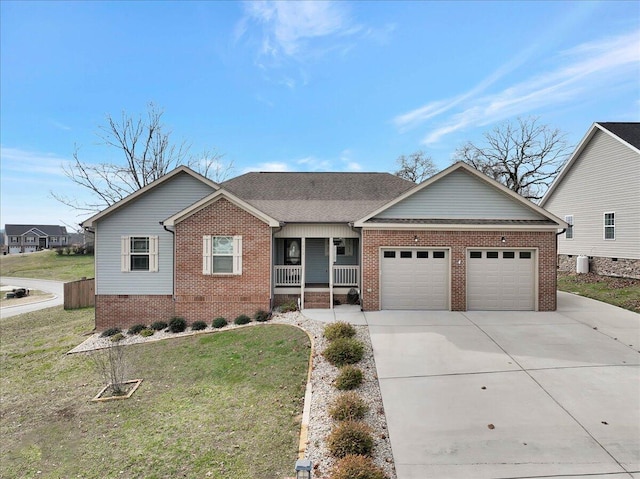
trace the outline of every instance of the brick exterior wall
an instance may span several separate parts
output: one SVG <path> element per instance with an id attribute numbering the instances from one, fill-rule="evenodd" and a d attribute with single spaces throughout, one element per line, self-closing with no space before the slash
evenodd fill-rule
<path id="1" fill-rule="evenodd" d="M 361 295 L 363 311 L 377 311 L 380 307 L 379 260 L 380 256 L 379 247 L 446 247 L 451 249 L 450 261 L 451 289 L 450 293 L 451 311 L 466 311 L 466 248 L 504 248 L 505 246 L 515 248 L 538 248 L 538 311 L 554 311 L 556 307 L 556 237 L 555 232 L 470 231 L 383 230 L 365 229 L 362 234 L 363 260 L 362 270 L 363 284 Z M 506 243 L 500 242 L 504 235 Z M 418 241 L 413 241 L 417 235 Z"/>
<path id="2" fill-rule="evenodd" d="M 220 315 L 231 321 L 240 314 L 252 316 L 259 309 L 268 311 L 270 307 L 271 261 L 271 229 L 267 224 L 227 200 L 222 198 L 177 224 L 175 228 L 176 254 L 176 267 L 175 280 L 176 286 L 175 315 L 183 317 L 190 323 L 199 319 L 208 323 Z M 242 235 L 242 275 L 203 275 L 203 235 L 225 236 Z"/>
<path id="3" fill-rule="evenodd" d="M 95 326 L 97 331 L 102 331 L 114 327 L 125 329 L 137 324 L 149 325 L 158 320 L 168 321 L 174 314 L 174 307 L 172 295 L 95 295 Z"/>

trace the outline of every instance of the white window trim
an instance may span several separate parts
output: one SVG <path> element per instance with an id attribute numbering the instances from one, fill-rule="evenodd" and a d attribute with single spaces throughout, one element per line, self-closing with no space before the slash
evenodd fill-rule
<path id="1" fill-rule="evenodd" d="M 121 272 L 145 273 L 150 272 L 158 272 L 158 236 L 154 236 L 139 234 L 140 235 L 121 236 Z M 130 244 L 133 237 L 149 238 L 149 270 L 139 270 L 131 271 L 131 255 Z"/>
<path id="2" fill-rule="evenodd" d="M 223 276 L 228 275 L 242 275 L 242 236 L 238 235 L 203 235 L 203 275 Z M 232 259 L 233 269 L 232 273 L 219 273 L 213 272 L 213 237 L 231 236 L 233 240 L 233 246 Z"/>
<path id="3" fill-rule="evenodd" d="M 568 223 L 570 227 L 566 229 L 565 235 L 565 239 L 568 240 L 573 240 L 574 236 L 575 236 L 574 225 L 574 216 L 572 215 L 565 215 L 564 220 Z"/>
<path id="4" fill-rule="evenodd" d="M 603 212 L 603 239 L 606 241 L 615 241 L 616 239 L 616 219 L 615 212 L 613 211 Z M 606 225 L 606 215 L 607 215 L 612 213 L 613 217 L 613 225 Z M 613 231 L 613 238 L 607 238 L 606 235 L 607 228 L 611 228 Z"/>

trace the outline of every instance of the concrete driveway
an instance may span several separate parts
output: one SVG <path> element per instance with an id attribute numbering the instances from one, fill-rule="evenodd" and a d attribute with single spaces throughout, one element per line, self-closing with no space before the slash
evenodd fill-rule
<path id="1" fill-rule="evenodd" d="M 369 326 L 396 467 L 399 479 L 585 477 L 640 478 L 640 315 L 574 295 L 559 293 L 558 312 L 366 312 L 364 316 Z"/>

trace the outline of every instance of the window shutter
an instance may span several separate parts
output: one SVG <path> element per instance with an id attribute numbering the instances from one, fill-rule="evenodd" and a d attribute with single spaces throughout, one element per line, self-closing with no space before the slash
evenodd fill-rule
<path id="1" fill-rule="evenodd" d="M 158 272 L 158 236 L 149 236 L 149 272 Z"/>
<path id="2" fill-rule="evenodd" d="M 242 275 L 242 236 L 233 236 L 233 274 L 238 275 Z"/>
<path id="3" fill-rule="evenodd" d="M 130 271 L 130 236 L 121 236 L 121 271 L 126 272 Z"/>
<path id="4" fill-rule="evenodd" d="M 203 235 L 203 275 L 212 275 L 212 235 Z"/>

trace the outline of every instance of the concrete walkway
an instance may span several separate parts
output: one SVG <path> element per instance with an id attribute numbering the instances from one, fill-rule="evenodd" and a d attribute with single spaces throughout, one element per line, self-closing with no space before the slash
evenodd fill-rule
<path id="1" fill-rule="evenodd" d="M 407 311 L 361 312 L 339 308 L 332 310 L 304 310 L 308 317 L 325 321 L 342 320 L 369 326 L 397 472 L 399 479 L 448 478 L 510 478 L 575 477 L 640 478 L 640 315 L 602 303 L 566 293 L 558 293 L 559 307 L 557 312 L 417 312 Z"/>

